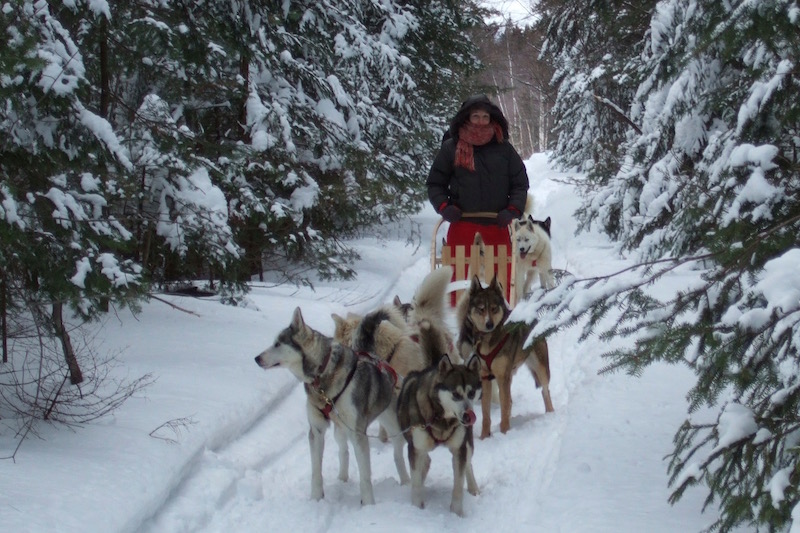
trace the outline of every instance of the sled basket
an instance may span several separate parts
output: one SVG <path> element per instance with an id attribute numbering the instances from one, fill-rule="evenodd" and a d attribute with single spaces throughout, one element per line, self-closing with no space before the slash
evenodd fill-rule
<path id="1" fill-rule="evenodd" d="M 504 246 L 484 245 L 484 256 L 480 255 L 480 246 L 476 245 L 464 246 L 451 246 L 439 241 L 439 231 L 445 221 L 441 218 L 434 228 L 431 245 L 431 270 L 447 265 L 452 266 L 456 274 L 455 281 L 465 281 L 464 287 L 456 290 L 456 302 L 460 298 L 471 280 L 466 279 L 468 271 L 478 274 L 482 282 L 489 283 L 495 273 L 502 287 L 506 288 L 507 298 L 511 307 L 515 306 L 515 273 L 516 267 L 513 254 Z M 496 213 L 479 212 L 481 213 L 463 213 L 463 218 L 496 218 Z M 509 225 L 512 244 L 514 239 L 513 230 L 513 225 Z M 508 273 L 508 264 L 511 264 L 510 279 Z"/>

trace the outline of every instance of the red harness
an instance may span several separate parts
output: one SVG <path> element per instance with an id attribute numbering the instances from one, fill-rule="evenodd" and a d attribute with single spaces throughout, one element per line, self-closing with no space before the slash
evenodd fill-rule
<path id="1" fill-rule="evenodd" d="M 478 344 L 477 355 L 487 364 L 488 373 L 486 376 L 482 376 L 482 380 L 492 380 L 495 376 L 491 372 L 491 366 L 494 359 L 502 349 L 509 338 L 510 334 L 506 334 L 500 342 L 495 347 L 490 353 L 485 355 L 480 352 L 480 344 Z"/>
<path id="2" fill-rule="evenodd" d="M 373 355 L 367 352 L 357 352 L 358 356 L 376 365 L 380 371 L 388 374 L 392 381 L 392 387 L 396 386 L 398 380 L 398 376 L 395 370 L 386 361 L 378 359 Z M 341 390 L 331 399 L 325 398 L 326 404 L 320 411 L 326 419 L 330 419 L 330 414 L 336 402 L 347 388 L 355 373 L 358 367 L 357 362 L 351 369 Z M 318 375 L 311 384 L 315 389 L 320 390 L 320 376 L 330 359 L 331 352 L 329 350 L 318 370 Z"/>
<path id="3" fill-rule="evenodd" d="M 443 439 L 439 439 L 434 436 L 432 426 L 433 422 L 429 422 L 425 427 L 429 435 L 437 446 L 447 442 L 453 435 L 458 428 L 457 424 L 447 437 Z"/>

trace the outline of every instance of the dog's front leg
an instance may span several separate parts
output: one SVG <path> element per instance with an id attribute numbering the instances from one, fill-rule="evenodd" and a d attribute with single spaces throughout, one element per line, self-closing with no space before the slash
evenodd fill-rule
<path id="1" fill-rule="evenodd" d="M 368 438 L 363 430 L 357 429 L 351 432 L 352 440 L 354 447 L 355 455 L 359 471 L 361 500 L 362 505 L 372 505 L 375 503 L 371 478 L 371 469 L 370 454 Z"/>
<path id="2" fill-rule="evenodd" d="M 505 373 L 502 375 L 497 376 L 501 410 L 500 431 L 505 434 L 510 429 L 510 419 L 512 399 L 511 398 L 511 375 Z"/>
<path id="3" fill-rule="evenodd" d="M 388 435 L 392 442 L 394 454 L 394 459 L 400 480 L 401 485 L 407 484 L 410 480 L 408 472 L 406 468 L 403 450 L 406 440 L 400 427 L 396 412 L 395 401 L 393 401 L 393 405 L 388 408 L 380 415 L 379 419 L 382 428 L 386 428 Z"/>
<path id="4" fill-rule="evenodd" d="M 349 475 L 349 454 L 347 436 L 346 431 L 338 424 L 334 424 L 334 437 L 337 443 L 339 450 L 339 472 L 338 479 L 344 482 L 348 481 Z"/>
<path id="5" fill-rule="evenodd" d="M 325 425 L 321 428 L 317 426 L 312 422 L 309 431 L 309 440 L 310 448 L 312 473 L 311 478 L 311 497 L 315 500 L 320 500 L 324 497 L 322 473 L 322 463 L 324 447 L 324 434 L 326 429 Z"/>
<path id="6" fill-rule="evenodd" d="M 524 298 L 526 291 L 525 287 L 527 284 L 526 275 L 523 270 L 521 265 L 518 264 L 516 269 L 514 279 L 515 287 L 515 302 L 517 303 L 521 302 Z"/>
<path id="7" fill-rule="evenodd" d="M 427 452 L 421 451 L 414 446 L 413 442 L 409 442 L 408 449 L 408 454 L 411 471 L 411 494 L 412 504 L 422 509 L 424 505 L 423 493 L 424 489 L 424 483 L 430 464 L 430 458 Z"/>
<path id="8" fill-rule="evenodd" d="M 467 448 L 466 477 L 468 491 L 471 495 L 476 496 L 479 494 L 479 487 L 473 472 L 472 459 L 474 451 L 472 433 L 472 426 L 466 429 L 469 432 L 466 446 Z"/>
<path id="9" fill-rule="evenodd" d="M 468 456 L 466 442 L 460 448 L 452 450 L 453 486 L 450 509 L 451 511 L 459 516 L 463 516 L 463 493 L 467 460 Z"/>
<path id="10" fill-rule="evenodd" d="M 482 429 L 480 437 L 482 439 L 489 437 L 491 434 L 491 412 L 492 390 L 492 381 L 486 378 L 482 378 L 482 396 L 481 400 L 482 412 Z"/>

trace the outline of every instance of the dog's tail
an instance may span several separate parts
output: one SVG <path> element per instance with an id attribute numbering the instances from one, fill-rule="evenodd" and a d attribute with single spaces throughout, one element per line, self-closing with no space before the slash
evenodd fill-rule
<path id="1" fill-rule="evenodd" d="M 528 191 L 527 195 L 526 202 L 522 219 L 526 219 L 534 214 L 533 213 L 535 203 L 535 199 L 532 193 Z"/>
<path id="2" fill-rule="evenodd" d="M 414 296 L 413 321 L 418 333 L 418 341 L 428 360 L 429 365 L 437 364 L 443 355 L 454 357 L 453 348 L 454 344 L 447 330 L 445 322 L 445 299 L 452 275 L 452 266 L 443 266 L 428 274 L 418 288 Z"/>
<path id="3" fill-rule="evenodd" d="M 473 245 L 479 246 L 478 269 L 477 273 L 474 270 L 472 261 L 470 261 L 466 279 L 470 282 L 476 274 L 479 278 L 479 279 L 485 282 L 486 278 L 485 263 L 485 243 L 480 232 L 476 232 L 473 241 Z"/>
<path id="4" fill-rule="evenodd" d="M 390 323 L 395 329 L 402 330 L 405 326 L 405 322 L 399 310 L 391 304 L 387 306 L 383 306 L 366 314 L 361 321 L 356 329 L 353 333 L 352 344 L 352 348 L 357 351 L 362 351 L 373 353 L 377 351 L 376 341 L 378 337 L 378 330 L 382 327 L 384 323 Z"/>
<path id="5" fill-rule="evenodd" d="M 452 277 L 452 268 L 449 266 L 443 266 L 434 270 L 424 278 L 422 282 L 417 289 L 414 296 L 413 316 L 414 322 L 419 323 L 424 320 L 439 322 L 444 319 L 445 296 Z"/>

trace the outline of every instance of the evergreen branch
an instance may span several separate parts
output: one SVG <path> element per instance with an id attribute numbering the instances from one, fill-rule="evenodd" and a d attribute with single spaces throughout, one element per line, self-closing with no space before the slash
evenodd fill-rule
<path id="1" fill-rule="evenodd" d="M 621 121 L 627 124 L 632 127 L 637 134 L 641 135 L 642 131 L 640 127 L 636 124 L 616 105 L 608 99 L 595 94 L 593 95 L 594 99 L 605 106 L 612 111 L 615 116 Z"/>

